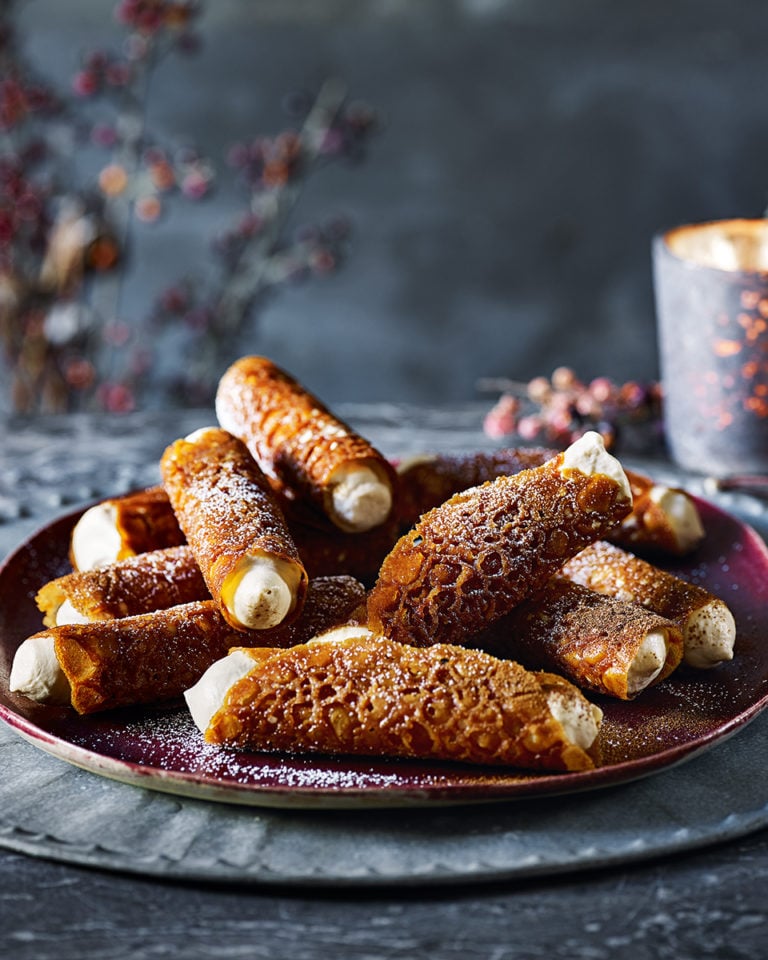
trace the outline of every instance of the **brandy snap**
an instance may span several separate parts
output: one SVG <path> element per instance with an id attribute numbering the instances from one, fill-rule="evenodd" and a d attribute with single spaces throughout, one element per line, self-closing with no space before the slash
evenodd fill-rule
<path id="1" fill-rule="evenodd" d="M 208 600 L 126 618 L 58 626 L 34 635 L 23 642 L 16 653 L 11 672 L 10 689 L 40 702 L 68 703 L 81 715 L 133 704 L 151 703 L 178 696 L 235 643 L 240 635 L 223 619 L 214 601 Z"/>
<path id="2" fill-rule="evenodd" d="M 247 642 L 267 647 L 286 647 L 302 643 L 348 618 L 364 598 L 364 586 L 351 577 L 330 577 L 311 580 L 301 616 L 290 624 L 283 624 L 270 630 L 244 632 L 231 628 L 213 600 L 195 602 L 132 617 L 58 626 L 25 639 L 16 652 L 11 671 L 10 689 L 37 701 L 69 704 L 83 714 L 124 706 L 156 702 L 179 696 L 196 681 L 211 664 L 226 656 L 231 647 Z"/>
<path id="3" fill-rule="evenodd" d="M 137 554 L 182 544 L 184 538 L 164 490 L 160 485 L 120 497 L 102 501 L 85 511 L 73 528 L 70 546 L 70 559 L 75 570 L 91 570 Z"/>
<path id="4" fill-rule="evenodd" d="M 416 523 L 421 515 L 443 503 L 455 494 L 502 476 L 516 474 L 524 470 L 540 466 L 557 455 L 557 450 L 537 447 L 522 448 L 504 448 L 496 451 L 454 455 L 426 453 L 412 456 L 397 463 L 396 468 L 398 476 L 398 516 L 403 526 L 411 526 Z"/>
<path id="5" fill-rule="evenodd" d="M 588 752 L 598 735 L 602 714 L 575 687 L 557 676 L 530 673 L 514 662 L 499 660 L 484 652 L 445 645 L 417 648 L 371 635 L 366 629 L 343 628 L 328 635 L 281 652 L 238 650 L 212 667 L 186 695 L 193 717 L 208 742 L 253 750 L 422 758 L 556 770 L 585 770 L 595 766 Z"/>
<path id="6" fill-rule="evenodd" d="M 367 598 L 370 629 L 402 642 L 422 646 L 437 642 L 460 643 L 506 613 L 545 584 L 570 557 L 614 527 L 632 509 L 629 483 L 618 461 L 607 453 L 600 435 L 592 431 L 544 465 L 512 476 L 504 476 L 456 495 L 422 517 L 418 524 L 398 541 L 383 563 L 376 583 Z"/>
<path id="7" fill-rule="evenodd" d="M 601 541 L 591 545 L 565 564 L 562 575 L 597 592 L 617 597 L 640 605 L 676 623 L 682 632 L 684 646 L 683 659 L 688 666 L 706 669 L 733 658 L 736 638 L 736 626 L 732 613 L 724 602 L 701 587 L 683 580 L 612 544 Z"/>
<path id="8" fill-rule="evenodd" d="M 334 415 L 315 397 L 288 374 L 264 357 L 252 356 L 240 359 L 227 370 L 219 383 L 215 406 L 220 425 L 244 441 L 264 472 L 289 495 L 312 502 L 338 527 L 354 533 L 369 530 L 388 520 L 393 507 L 394 469 L 372 445 Z"/>
<path id="9" fill-rule="evenodd" d="M 554 670 L 565 675 L 579 687 L 626 700 L 633 698 L 644 689 L 665 679 L 680 664 L 683 653 L 683 636 L 676 624 L 637 605 L 599 594 L 573 582 L 555 576 L 536 596 L 525 601 L 473 639 L 473 643 L 497 655 L 519 659 L 528 667 Z"/>
<path id="10" fill-rule="evenodd" d="M 423 454 L 398 463 L 398 512 L 403 525 L 413 525 L 424 512 L 436 507 L 456 493 L 495 478 L 539 466 L 557 455 L 557 450 L 537 447 L 525 448 L 511 448 L 461 455 Z M 657 483 L 649 477 L 635 471 L 625 470 L 633 495 L 633 509 L 610 534 L 609 539 L 626 546 L 649 551 L 681 556 L 690 552 L 702 542 L 704 531 L 694 499 L 684 490 Z"/>
<path id="11" fill-rule="evenodd" d="M 685 490 L 655 483 L 651 478 L 628 470 L 633 497 L 633 510 L 611 534 L 609 539 L 622 546 L 635 550 L 678 556 L 689 554 L 703 542 L 705 533 L 698 509 L 692 497 Z"/>
<path id="12" fill-rule="evenodd" d="M 186 545 L 143 553 L 93 570 L 76 571 L 46 583 L 35 596 L 38 607 L 44 615 L 43 624 L 50 627 L 70 623 L 84 623 L 93 620 L 112 619 L 145 613 L 203 599 L 210 599 L 210 595 L 191 549 Z"/>
<path id="13" fill-rule="evenodd" d="M 306 591 L 307 574 L 268 481 L 242 442 L 221 428 L 205 428 L 167 447 L 161 459 L 161 471 L 165 488 L 176 516 L 201 570 L 211 595 L 220 605 L 223 614 L 232 626 L 241 629 L 268 629 L 299 615 Z"/>

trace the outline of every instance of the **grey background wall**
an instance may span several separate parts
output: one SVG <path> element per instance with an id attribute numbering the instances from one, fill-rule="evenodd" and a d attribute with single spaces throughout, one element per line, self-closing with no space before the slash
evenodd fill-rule
<path id="1" fill-rule="evenodd" d="M 340 274 L 281 292 L 233 354 L 262 351 L 282 363 L 330 400 L 448 401 L 474 398 L 479 376 L 529 377 L 569 363 L 582 375 L 650 378 L 657 372 L 649 245 L 655 231 L 682 221 L 762 214 L 768 200 L 768 110 L 766 104 L 768 5 L 762 0 L 401 0 L 251 0 L 210 0 L 203 23 L 204 45 L 197 57 L 164 64 L 155 87 L 150 123 L 168 133 L 190 138 L 219 163 L 233 141 L 284 127 L 283 94 L 333 74 L 344 79 L 353 95 L 374 104 L 384 122 L 363 166 L 329 170 L 313 183 L 301 206 L 302 221 L 348 213 L 355 229 L 350 259 Z M 157 290 L 207 257 L 211 234 L 226 224 L 239 204 L 233 187 L 224 181 L 207 204 L 181 210 L 142 234 L 131 263 L 123 306 L 127 317 L 144 314 Z M 30 55 L 49 76 L 69 77 L 82 48 L 115 43 L 111 2 L 101 0 L 31 0 L 22 15 Z"/>

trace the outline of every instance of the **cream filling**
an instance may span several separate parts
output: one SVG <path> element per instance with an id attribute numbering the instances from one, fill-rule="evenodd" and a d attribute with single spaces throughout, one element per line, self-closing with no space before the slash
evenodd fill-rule
<path id="1" fill-rule="evenodd" d="M 279 625 L 294 608 L 302 571 L 293 563 L 261 553 L 244 557 L 225 581 L 222 591 L 222 602 L 237 622 L 243 627 L 251 629 L 267 629 Z"/>
<path id="2" fill-rule="evenodd" d="M 627 673 L 627 692 L 631 695 L 636 694 L 647 687 L 660 673 L 666 661 L 668 650 L 666 634 L 661 631 L 652 631 L 647 634 L 644 639 L 631 663 Z"/>
<path id="3" fill-rule="evenodd" d="M 658 485 L 653 487 L 649 493 L 650 499 L 657 504 L 667 517 L 672 533 L 676 540 L 680 551 L 685 552 L 692 549 L 700 543 L 705 534 L 699 513 L 694 502 L 684 491 Z"/>
<path id="4" fill-rule="evenodd" d="M 58 608 L 55 615 L 55 622 L 57 626 L 68 624 L 84 624 L 92 622 L 91 618 L 84 615 L 74 607 L 70 600 L 65 600 Z"/>
<path id="5" fill-rule="evenodd" d="M 223 705 L 230 690 L 234 684 L 251 672 L 255 664 L 254 660 L 243 650 L 236 650 L 210 666 L 196 683 L 183 694 L 194 722 L 201 732 L 205 733 L 213 717 Z"/>
<path id="6" fill-rule="evenodd" d="M 342 522 L 344 526 L 356 532 L 364 532 L 377 526 L 386 520 L 392 508 L 392 492 L 390 486 L 370 467 L 353 463 L 343 465 L 333 471 L 329 479 L 331 490 L 331 507 L 336 518 Z"/>
<path id="7" fill-rule="evenodd" d="M 71 539 L 71 550 L 74 568 L 79 571 L 90 570 L 113 563 L 117 560 L 122 548 L 122 539 L 117 527 L 117 510 L 112 502 L 106 501 L 86 510 L 74 527 Z"/>
<path id="8" fill-rule="evenodd" d="M 185 442 L 192 443 L 197 443 L 203 440 L 206 434 L 212 431 L 216 431 L 219 429 L 214 426 L 208 426 L 204 427 L 201 427 L 184 437 Z"/>
<path id="9" fill-rule="evenodd" d="M 231 688 L 254 668 L 254 660 L 245 650 L 235 650 L 208 668 L 196 684 L 185 692 L 184 696 L 193 719 L 199 730 L 204 733 L 207 729 L 213 717 L 224 704 Z M 352 638 L 363 638 L 373 635 L 367 628 L 356 625 L 343 625 L 324 632 L 311 639 L 308 643 L 339 642 Z"/>
<path id="10" fill-rule="evenodd" d="M 591 747 L 598 735 L 603 714 L 599 708 L 582 697 L 570 697 L 565 695 L 563 691 L 555 690 L 546 691 L 546 696 L 551 713 L 561 725 L 568 740 L 586 751 Z"/>
<path id="11" fill-rule="evenodd" d="M 241 627 L 252 629 L 268 629 L 281 624 L 295 606 L 296 596 L 302 572 L 293 563 L 279 559 L 265 553 L 256 553 L 245 556 L 224 582 L 222 590 L 222 603 Z M 186 442 L 193 443 L 201 442 L 209 432 L 219 430 L 216 426 L 201 427 L 185 437 Z"/>
<path id="12" fill-rule="evenodd" d="M 587 476 L 604 475 L 608 477 L 618 485 L 624 498 L 631 502 L 632 498 L 631 487 L 622 467 L 618 460 L 606 451 L 602 436 L 595 431 L 588 431 L 565 450 L 563 455 L 563 459 L 560 469 L 561 473 L 567 470 L 576 470 Z"/>
<path id="13" fill-rule="evenodd" d="M 684 662 L 693 667 L 706 669 L 733 658 L 736 635 L 736 627 L 733 615 L 725 603 L 720 600 L 713 600 L 692 613 L 688 618 L 684 626 Z"/>
<path id="14" fill-rule="evenodd" d="M 72 563 L 77 571 L 85 571 L 108 565 L 117 561 L 123 545 L 116 521 L 117 511 L 112 501 L 106 501 L 86 510 L 73 529 L 71 540 Z M 184 438 L 189 442 L 197 442 L 209 431 L 218 428 L 212 427 L 203 427 Z M 80 622 L 78 621 L 61 621 L 65 622 Z"/>
<path id="15" fill-rule="evenodd" d="M 341 642 L 350 639 L 365 639 L 374 636 L 373 632 L 366 627 L 354 624 L 344 624 L 330 629 L 312 638 L 308 643 L 324 643 Z"/>
<path id="16" fill-rule="evenodd" d="M 16 651 L 12 665 L 9 686 L 11 691 L 20 693 L 36 701 L 66 704 L 70 704 L 70 686 L 55 654 L 54 637 L 47 632 L 25 639 Z"/>

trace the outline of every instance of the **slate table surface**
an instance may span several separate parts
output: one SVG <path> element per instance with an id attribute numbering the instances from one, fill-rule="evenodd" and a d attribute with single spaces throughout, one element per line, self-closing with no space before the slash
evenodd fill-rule
<path id="1" fill-rule="evenodd" d="M 413 958 L 506 960 L 510 958 L 656 958 L 755 958 L 764 954 L 768 922 L 768 831 L 764 830 L 737 839 L 636 864 L 508 882 L 366 890 L 228 885 L 161 880 L 55 862 L 0 848 L 0 955 L 11 960 L 152 960 L 177 956 L 186 960 L 250 958 Z M 28 534 L 67 509 L 156 480 L 158 456 L 168 442 L 211 420 L 204 410 L 179 413 L 137 414 L 117 419 L 94 415 L 28 419 L 9 417 L 0 423 L 0 557 L 4 557 Z M 405 437 L 427 449 L 476 449 L 489 444 L 480 431 L 481 408 L 473 406 L 434 409 L 351 405 L 339 412 L 362 427 L 387 454 L 402 452 Z"/>

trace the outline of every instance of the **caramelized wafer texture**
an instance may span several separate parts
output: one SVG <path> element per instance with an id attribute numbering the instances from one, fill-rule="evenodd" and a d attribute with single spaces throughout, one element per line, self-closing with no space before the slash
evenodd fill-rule
<path id="1" fill-rule="evenodd" d="M 138 554 L 113 564 L 90 571 L 74 572 L 49 582 L 38 591 L 35 600 L 44 615 L 43 623 L 47 626 L 56 626 L 56 612 L 65 601 L 69 601 L 77 612 L 93 620 L 113 619 L 149 612 L 203 599 L 209 599 L 210 595 L 191 549 L 186 545 Z"/>
<path id="2" fill-rule="evenodd" d="M 565 564 L 562 572 L 564 576 L 597 592 L 636 603 L 678 623 L 682 622 L 690 613 L 717 598 L 702 587 L 685 581 L 610 543 L 598 541 L 581 551 Z"/>
<path id="3" fill-rule="evenodd" d="M 443 503 L 455 494 L 501 476 L 517 474 L 523 470 L 540 466 L 557 455 L 557 450 L 537 447 L 503 448 L 492 452 L 482 452 L 458 455 L 438 454 L 422 454 L 397 463 L 398 483 L 398 516 L 403 526 L 410 526 L 416 523 L 421 515 Z"/>
<path id="4" fill-rule="evenodd" d="M 401 463 L 398 467 L 398 515 L 403 525 L 413 525 L 424 512 L 436 507 L 456 493 L 503 475 L 512 475 L 541 465 L 557 455 L 557 451 L 540 447 L 523 447 L 461 455 L 426 454 Z M 633 508 L 609 536 L 614 542 L 640 550 L 677 555 L 687 554 L 699 544 L 700 537 L 681 536 L 663 505 L 654 499 L 653 491 L 661 489 L 650 477 L 632 470 L 625 470 L 633 495 Z M 697 515 L 694 502 L 685 491 L 674 488 L 664 488 L 688 499 L 688 506 L 693 516 Z"/>
<path id="5" fill-rule="evenodd" d="M 157 485 L 112 502 L 117 506 L 117 526 L 127 550 L 134 554 L 161 547 L 179 545 L 184 542 L 184 537 L 175 514 L 168 512 L 165 505 L 166 493 L 162 485 Z"/>
<path id="6" fill-rule="evenodd" d="M 577 470 L 561 470 L 562 454 L 540 467 L 495 480 L 463 492 L 423 516 L 419 523 L 399 540 L 382 565 L 377 581 L 368 598 L 369 622 L 374 633 L 382 633 L 401 642 L 422 646 L 437 642 L 462 643 L 540 588 L 570 557 L 614 527 L 632 506 L 616 482 L 603 474 L 588 476 Z"/>
<path id="7" fill-rule="evenodd" d="M 220 604 L 223 614 L 233 626 L 242 628 L 222 601 L 222 593 L 225 583 L 247 556 L 261 553 L 293 565 L 300 578 L 289 621 L 300 613 L 306 591 L 307 576 L 283 515 L 276 502 L 268 481 L 240 440 L 223 430 L 212 428 L 192 443 L 182 438 L 169 446 L 161 458 L 161 470 L 166 491 L 178 520 L 198 563 L 212 597 Z"/>
<path id="8" fill-rule="evenodd" d="M 694 502 L 686 492 L 677 488 L 660 487 L 648 476 L 627 470 L 633 497 L 633 510 L 611 535 L 610 539 L 617 544 L 643 552 L 666 554 L 679 557 L 688 554 L 700 544 L 704 536 L 704 531 Z M 688 522 L 682 526 L 675 522 L 675 518 L 655 496 L 658 491 L 664 491 L 667 495 L 672 494 L 687 501 L 687 507 L 695 523 Z"/>
<path id="9" fill-rule="evenodd" d="M 50 630 L 57 658 L 70 684 L 72 705 L 79 713 L 86 714 L 122 706 L 156 702 L 180 696 L 217 660 L 227 655 L 231 647 L 248 643 L 265 648 L 286 647 L 304 643 L 312 637 L 345 621 L 364 596 L 364 586 L 351 577 L 327 577 L 311 581 L 302 614 L 295 622 L 267 630 L 245 631 L 232 629 L 213 600 L 200 601 L 122 619 L 59 626 Z"/>
<path id="10" fill-rule="evenodd" d="M 310 501 L 334 523 L 344 529 L 349 528 L 333 509 L 331 479 L 335 470 L 348 465 L 366 466 L 394 491 L 396 480 L 393 467 L 370 443 L 332 413 L 313 395 L 288 374 L 265 357 L 251 356 L 240 359 L 226 371 L 220 382 L 216 398 L 216 413 L 221 425 L 246 443 L 264 472 L 289 496 Z"/>
<path id="11" fill-rule="evenodd" d="M 651 683 L 660 683 L 680 664 L 683 654 L 683 637 L 678 625 L 637 605 L 599 594 L 574 582 L 555 577 L 534 597 L 525 601 L 473 639 L 473 643 L 497 655 L 518 659 L 528 667 L 554 670 L 563 674 L 579 687 L 626 700 L 636 696 L 630 670 L 648 633 L 657 632 L 665 637 L 667 653 L 663 668 Z"/>
<path id="12" fill-rule="evenodd" d="M 512 661 L 500 661 L 483 652 L 439 645 L 422 650 L 378 637 L 357 637 L 342 641 L 308 643 L 261 659 L 247 676 L 233 684 L 221 709 L 213 716 L 205 735 L 209 742 L 263 751 L 310 752 L 437 759 L 558 770 L 584 770 L 594 765 L 589 753 L 568 739 L 561 723 L 552 715 L 543 686 L 555 678 L 533 675 Z M 583 700 L 580 693 L 558 678 L 558 687 L 566 696 Z"/>
<path id="13" fill-rule="evenodd" d="M 289 518 L 289 527 L 302 560 L 310 577 L 346 574 L 354 577 L 370 586 L 374 583 L 382 561 L 397 541 L 399 531 L 394 519 L 370 531 L 354 534 L 345 532 L 328 524 L 323 527 L 292 522 Z"/>
<path id="14" fill-rule="evenodd" d="M 292 538 L 309 577 L 348 575 L 372 585 L 383 559 L 398 539 L 399 528 L 395 518 L 372 530 L 361 533 L 350 533 L 341 530 L 319 514 L 299 509 L 296 501 L 289 501 L 276 494 L 277 503 L 282 511 Z M 169 523 L 155 526 L 152 538 L 141 542 L 138 538 L 134 540 L 134 548 L 137 555 L 149 550 L 152 542 L 152 551 L 171 548 L 184 539 L 166 492 L 159 486 L 153 496 L 158 517 L 164 514 Z M 131 499 L 134 495 L 127 495 L 123 498 L 115 498 L 113 502 L 121 506 L 123 501 Z M 61 602 L 52 597 L 45 602 L 51 607 Z"/>
<path id="15" fill-rule="evenodd" d="M 128 618 L 59 626 L 51 630 L 57 659 L 70 684 L 72 705 L 78 713 L 87 714 L 128 705 L 152 703 L 179 696 L 215 661 L 226 655 L 229 647 L 241 641 L 242 635 L 227 624 L 214 601 L 207 600 Z"/>
<path id="16" fill-rule="evenodd" d="M 697 624 L 697 615 L 703 608 L 711 606 L 728 611 L 723 601 L 700 586 L 686 581 L 610 543 L 597 541 L 565 563 L 562 575 L 597 592 L 636 603 L 678 624 L 683 631 L 686 661 L 700 666 L 696 654 L 706 639 L 698 634 L 703 627 Z"/>
<path id="17" fill-rule="evenodd" d="M 166 493 L 162 486 L 158 485 L 106 501 L 115 509 L 115 526 L 121 540 L 121 547 L 116 559 L 121 560 L 134 555 L 158 549 L 180 545 L 185 539 L 174 513 L 170 506 Z M 70 560 L 76 570 L 77 566 L 74 554 L 70 551 Z"/>

